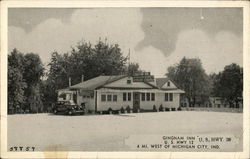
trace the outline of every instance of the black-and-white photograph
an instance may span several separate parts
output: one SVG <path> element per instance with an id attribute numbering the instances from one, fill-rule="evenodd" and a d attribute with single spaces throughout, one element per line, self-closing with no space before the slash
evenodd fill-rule
<path id="1" fill-rule="evenodd" d="M 243 7 L 120 7 L 116 8 L 108 7 L 51 8 L 39 7 L 9 7 L 7 21 L 8 19 L 7 86 L 7 152 L 71 151 L 90 152 L 100 151 L 105 152 L 128 152 L 243 152 L 243 146 L 243 40 Z"/>

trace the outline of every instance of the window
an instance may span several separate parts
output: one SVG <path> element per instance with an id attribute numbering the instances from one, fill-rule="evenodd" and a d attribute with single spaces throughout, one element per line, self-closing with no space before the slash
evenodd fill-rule
<path id="1" fill-rule="evenodd" d="M 150 101 L 150 93 L 147 93 L 147 101 Z"/>
<path id="2" fill-rule="evenodd" d="M 101 101 L 106 101 L 106 95 L 101 95 Z"/>
<path id="3" fill-rule="evenodd" d="M 112 95 L 107 95 L 107 101 L 112 101 Z"/>
<path id="4" fill-rule="evenodd" d="M 113 95 L 113 101 L 117 101 L 117 95 Z"/>
<path id="5" fill-rule="evenodd" d="M 127 80 L 127 84 L 131 84 L 131 80 Z"/>
<path id="6" fill-rule="evenodd" d="M 170 82 L 167 82 L 167 86 L 169 87 L 170 86 Z"/>
<path id="7" fill-rule="evenodd" d="M 165 101 L 168 101 L 169 100 L 168 95 L 168 93 L 165 93 Z"/>
<path id="8" fill-rule="evenodd" d="M 173 101 L 173 93 L 169 93 L 169 101 Z"/>
<path id="9" fill-rule="evenodd" d="M 126 101 L 127 99 L 127 94 L 125 93 L 123 93 L 123 101 Z"/>
<path id="10" fill-rule="evenodd" d="M 165 101 L 173 101 L 173 93 L 165 93 Z"/>
<path id="11" fill-rule="evenodd" d="M 91 93 L 91 98 L 94 98 L 94 93 Z"/>
<path id="12" fill-rule="evenodd" d="M 142 95 L 142 99 L 140 100 L 145 101 L 145 93 L 140 94 Z"/>
<path id="13" fill-rule="evenodd" d="M 151 101 L 155 101 L 155 93 L 151 93 Z"/>
<path id="14" fill-rule="evenodd" d="M 128 101 L 131 101 L 131 93 L 128 93 Z"/>
<path id="15" fill-rule="evenodd" d="M 61 98 L 63 98 L 63 100 L 66 100 L 66 95 L 67 94 L 63 93 L 58 96 Z"/>

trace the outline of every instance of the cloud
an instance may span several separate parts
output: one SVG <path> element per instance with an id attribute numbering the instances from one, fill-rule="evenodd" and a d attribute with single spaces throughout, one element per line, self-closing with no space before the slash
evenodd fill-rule
<path id="1" fill-rule="evenodd" d="M 232 14 L 229 14 L 230 9 L 220 13 L 225 16 L 217 15 L 219 11 L 213 13 L 206 11 L 203 14 L 208 22 L 201 22 L 200 17 L 200 10 L 194 10 L 191 12 L 182 13 L 187 9 L 180 10 L 173 9 L 167 12 L 163 9 L 145 9 L 141 12 L 139 8 L 101 8 L 97 9 L 80 9 L 74 10 L 67 24 L 59 18 L 50 18 L 40 23 L 28 33 L 20 27 L 13 26 L 9 26 L 8 31 L 9 53 L 14 47 L 25 53 L 30 52 L 38 53 L 45 64 L 49 63 L 50 57 L 50 53 L 55 50 L 61 53 L 63 53 L 71 50 L 70 46 L 75 46 L 81 40 L 85 40 L 95 44 L 99 38 L 107 38 L 109 43 L 119 43 L 125 57 L 128 53 L 129 47 L 131 50 L 131 62 L 138 62 L 141 68 L 146 71 L 150 71 L 157 76 L 162 76 L 166 73 L 167 67 L 180 61 L 184 56 L 189 57 L 199 57 L 202 61 L 205 69 L 207 73 L 216 72 L 223 70 L 224 66 L 234 62 L 242 65 L 242 35 L 240 27 L 241 25 L 240 20 L 232 20 L 241 10 L 233 10 Z M 221 17 L 232 23 L 228 26 L 221 22 L 219 22 Z M 236 25 L 237 21 L 240 25 Z M 179 11 L 181 12 L 176 14 Z"/>
<path id="2" fill-rule="evenodd" d="M 159 50 L 151 46 L 149 46 L 144 48 L 140 51 L 136 52 L 136 54 L 133 54 L 132 59 L 139 62 L 140 64 L 140 68 L 145 71 L 150 71 L 152 75 L 156 76 L 157 77 L 161 77 L 165 75 L 167 70 L 167 66 L 168 66 L 167 60 L 163 53 Z"/>
<path id="3" fill-rule="evenodd" d="M 62 21 L 64 23 L 68 23 L 70 18 L 72 14 L 75 9 L 71 8 L 66 9 L 58 8 L 52 8 L 54 9 L 46 8 L 9 8 L 8 11 L 8 25 L 11 26 L 19 27 L 23 28 L 26 32 L 30 32 L 31 31 L 38 25 L 50 18 L 58 19 Z"/>
<path id="4" fill-rule="evenodd" d="M 232 33 L 227 31 L 218 32 L 214 37 L 209 36 L 207 33 L 201 30 L 186 30 L 179 33 L 177 37 L 176 47 L 173 53 L 167 57 L 166 57 L 162 51 L 152 46 L 148 46 L 135 53 L 132 58 L 135 60 L 140 62 L 140 67 L 145 70 L 149 70 L 157 77 L 161 77 L 165 75 L 167 71 L 167 67 L 174 65 L 180 61 L 184 56 L 188 58 L 200 58 L 202 62 L 203 67 L 208 74 L 214 72 L 216 73 L 223 70 L 225 66 L 232 63 L 236 63 L 242 66 L 243 58 L 242 47 L 242 37 L 239 37 Z"/>
<path id="5" fill-rule="evenodd" d="M 34 52 L 39 54 L 45 63 L 49 61 L 50 57 L 50 53 L 56 50 L 60 52 L 64 52 L 69 51 L 71 46 L 75 46 L 80 40 L 84 40 L 89 41 L 92 43 L 96 43 L 98 41 L 99 37 L 103 38 L 107 38 L 109 43 L 118 43 L 126 56 L 130 47 L 132 52 L 134 52 L 133 48 L 134 48 L 136 44 L 144 38 L 144 33 L 141 29 L 140 25 L 142 20 L 142 15 L 139 9 L 122 9 L 118 8 L 116 9 L 79 9 L 75 11 L 72 15 L 69 23 L 64 23 L 59 19 L 50 18 L 40 24 L 30 32 L 26 33 L 24 30 L 18 27 L 10 26 L 9 29 L 9 52 L 15 47 L 23 52 Z"/>
<path id="6" fill-rule="evenodd" d="M 232 33 L 227 31 L 223 31 L 219 32 L 213 37 L 210 36 L 205 32 L 201 30 L 187 30 L 180 33 L 177 40 L 176 47 L 175 51 L 171 55 L 167 57 L 168 65 L 173 65 L 175 62 L 180 61 L 183 56 L 190 58 L 200 58 L 207 73 L 218 72 L 223 70 L 225 66 L 232 63 L 236 63 L 242 66 L 243 56 L 242 45 L 242 37 L 239 37 Z"/>
<path id="7" fill-rule="evenodd" d="M 233 33 L 238 36 L 242 36 L 243 16 L 242 8 L 179 8 L 145 8 L 141 10 L 143 14 L 142 28 L 145 33 L 145 37 L 136 47 L 136 51 L 140 51 L 139 50 L 150 45 L 162 51 L 166 57 L 173 53 L 176 47 L 177 39 L 180 32 L 188 30 L 195 30 L 200 29 L 207 33 L 209 36 L 214 37 L 218 32 L 223 31 L 228 31 Z"/>

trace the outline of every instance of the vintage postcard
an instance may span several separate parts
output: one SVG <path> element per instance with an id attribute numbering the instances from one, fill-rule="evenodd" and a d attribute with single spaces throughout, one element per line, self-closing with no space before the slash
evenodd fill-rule
<path id="1" fill-rule="evenodd" d="M 249 51 L 249 1 L 88 1 L 2 1 L 1 6 L 1 158 L 8 158 L 241 158 L 249 158 L 249 98 L 250 94 L 249 81 L 249 70 L 250 66 Z"/>

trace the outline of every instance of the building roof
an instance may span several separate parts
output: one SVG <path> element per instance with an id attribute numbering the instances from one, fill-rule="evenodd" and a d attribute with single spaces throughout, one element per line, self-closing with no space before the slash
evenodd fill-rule
<path id="1" fill-rule="evenodd" d="M 69 87 L 65 88 L 56 90 L 57 91 L 70 91 Z"/>
<path id="2" fill-rule="evenodd" d="M 120 80 L 128 76 L 125 75 L 117 75 L 113 76 L 99 76 L 80 83 L 67 88 L 66 89 L 74 90 L 75 89 L 80 89 L 83 91 L 92 91 L 102 87 L 104 88 L 121 89 L 158 89 L 166 91 L 175 91 L 180 93 L 184 93 L 184 91 L 180 90 L 176 87 L 177 88 L 162 88 L 167 81 L 168 83 L 169 79 L 167 78 L 157 78 L 156 77 L 155 82 L 133 82 L 133 83 L 128 85 L 128 84 L 120 81 Z"/>
<path id="3" fill-rule="evenodd" d="M 170 79 L 166 78 L 156 78 L 156 85 L 159 89 L 160 88 Z"/>
<path id="4" fill-rule="evenodd" d="M 119 89 L 151 89 L 155 88 L 155 87 L 148 83 L 144 82 L 134 82 L 130 84 L 123 84 L 125 83 L 119 84 L 115 83 L 111 83 L 103 86 L 103 88 Z"/>
<path id="5" fill-rule="evenodd" d="M 124 75 L 117 75 L 115 76 L 99 76 L 95 78 L 93 78 L 89 80 L 85 81 L 75 85 L 71 86 L 70 89 L 74 89 L 91 90 L 95 90 L 95 89 L 104 85 L 115 81 L 125 77 Z"/>

